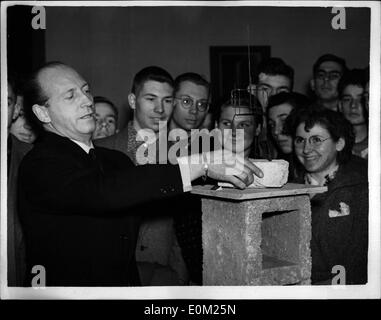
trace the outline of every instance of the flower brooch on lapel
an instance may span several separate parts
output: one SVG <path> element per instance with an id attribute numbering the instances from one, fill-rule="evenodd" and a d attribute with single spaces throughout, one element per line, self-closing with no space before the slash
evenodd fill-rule
<path id="1" fill-rule="evenodd" d="M 334 210 L 329 209 L 329 211 L 328 213 L 330 218 L 340 217 L 349 215 L 350 213 L 350 206 L 343 202 L 340 202 L 340 211 Z"/>

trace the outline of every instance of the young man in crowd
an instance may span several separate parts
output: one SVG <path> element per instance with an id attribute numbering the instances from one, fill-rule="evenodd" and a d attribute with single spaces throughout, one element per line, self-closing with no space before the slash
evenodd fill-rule
<path id="1" fill-rule="evenodd" d="M 159 139 L 167 139 L 167 135 L 160 131 L 159 122 L 166 124 L 172 114 L 174 82 L 170 74 L 165 70 L 156 66 L 149 66 L 139 71 L 134 77 L 131 91 L 128 97 L 129 103 L 134 112 L 132 121 L 123 129 L 115 135 L 104 139 L 96 140 L 96 145 L 118 150 L 128 155 L 135 165 L 140 165 L 139 161 L 138 150 L 154 148 L 155 152 L 151 153 L 148 152 L 149 164 L 159 164 Z M 159 217 L 146 217 L 141 225 L 137 244 L 136 257 L 143 285 L 178 285 L 186 281 L 186 271 L 174 233 L 172 216 L 168 215 Z M 146 142 L 142 138 L 149 130 L 152 135 L 152 141 Z M 148 206 L 144 209 L 148 212 L 157 209 L 157 203 L 156 208 Z"/>
<path id="2" fill-rule="evenodd" d="M 142 164 L 139 157 L 137 159 L 137 150 L 142 146 L 149 150 L 155 149 L 155 153 L 148 153 L 148 163 L 154 164 L 159 162 L 159 146 L 157 146 L 159 139 L 159 127 L 160 123 L 167 123 L 172 113 L 173 107 L 173 79 L 166 70 L 156 66 L 151 66 L 142 69 L 135 75 L 131 91 L 128 96 L 128 101 L 130 106 L 133 111 L 133 120 L 129 122 L 127 126 L 115 135 L 95 142 L 99 145 L 116 149 L 126 153 L 135 164 Z M 147 133 L 152 133 L 150 141 L 143 141 Z"/>
<path id="3" fill-rule="evenodd" d="M 198 74 L 189 72 L 180 75 L 175 79 L 174 86 L 174 104 L 173 113 L 169 125 L 169 145 L 173 145 L 178 140 L 177 133 L 181 131 L 180 139 L 184 148 L 188 154 L 200 152 L 200 147 L 194 144 L 195 142 L 200 143 L 200 135 L 196 134 L 191 136 L 192 130 L 203 130 L 203 124 L 208 114 L 210 102 L 210 84 L 205 78 Z M 173 161 L 174 154 L 170 153 L 169 155 L 170 159 L 168 160 Z"/>
<path id="4" fill-rule="evenodd" d="M 191 129 L 198 129 L 202 126 L 209 109 L 209 100 L 210 86 L 207 80 L 204 79 L 201 75 L 194 73 L 185 73 L 180 75 L 175 79 L 174 86 L 174 104 L 173 113 L 170 121 L 169 128 L 172 129 L 181 128 L 190 133 Z"/>
<path id="5" fill-rule="evenodd" d="M 183 136 L 188 140 L 184 142 L 188 154 L 200 152 L 200 148 L 192 148 L 192 144 L 191 129 L 197 129 L 201 130 L 209 109 L 210 91 L 210 83 L 199 74 L 190 72 L 181 74 L 175 79 L 174 86 L 174 107 L 169 126 L 173 133 L 177 131 L 173 129 L 183 129 L 187 134 Z M 181 216 L 175 216 L 174 223 L 176 236 L 181 249 L 181 253 L 187 268 L 187 274 L 190 284 L 198 285 L 202 285 L 202 220 L 201 203 L 199 197 L 192 195 L 185 195 L 172 204 L 184 212 Z M 171 132 L 170 130 L 169 143 L 174 143 L 175 139 L 171 137 Z M 198 134 L 193 138 L 198 139 Z"/>
<path id="6" fill-rule="evenodd" d="M 95 96 L 94 99 L 95 114 L 96 120 L 96 128 L 93 134 L 93 140 L 94 140 L 111 136 L 118 132 L 117 126 L 118 120 L 118 110 L 116 106 L 108 99 L 104 97 L 100 96 Z"/>
<path id="7" fill-rule="evenodd" d="M 293 181 L 297 176 L 300 166 L 296 160 L 295 157 L 292 137 L 284 132 L 284 127 L 287 119 L 292 110 L 309 106 L 310 102 L 308 98 L 300 93 L 292 92 L 283 92 L 270 97 L 267 109 L 268 124 L 271 135 L 277 149 L 277 158 L 287 160 L 289 163 L 289 173 L 288 180 Z"/>
<path id="8" fill-rule="evenodd" d="M 364 98 L 366 85 L 368 81 L 364 70 L 354 69 L 347 72 L 341 79 L 338 85 L 340 97 L 339 109 L 347 120 L 352 124 L 355 135 L 355 141 L 352 152 L 356 155 L 366 159 L 368 158 L 368 113 L 366 107 L 365 96 Z"/>
<path id="9" fill-rule="evenodd" d="M 317 59 L 313 66 L 313 78 L 310 82 L 311 88 L 315 95 L 316 99 L 316 103 L 326 108 L 334 111 L 338 111 L 339 95 L 338 88 L 338 84 L 341 78 L 347 70 L 346 63 L 344 59 L 332 54 L 324 54 Z"/>
<path id="10" fill-rule="evenodd" d="M 274 57 L 263 61 L 258 67 L 257 85 L 251 86 L 250 85 L 251 93 L 257 96 L 263 110 L 263 123 L 261 133 L 259 137 L 259 144 L 263 150 L 268 150 L 268 154 L 267 157 L 276 157 L 276 149 L 271 141 L 267 127 L 267 117 L 266 119 L 268 101 L 272 96 L 283 92 L 291 92 L 293 88 L 294 78 L 294 69 L 285 63 L 282 59 Z"/>
<path id="11" fill-rule="evenodd" d="M 263 108 L 263 111 L 266 112 L 268 101 L 270 97 L 281 92 L 288 92 L 292 91 L 293 87 L 294 79 L 294 72 L 293 68 L 286 64 L 282 59 L 278 58 L 271 58 L 264 61 L 258 66 L 257 91 L 258 98 Z"/>

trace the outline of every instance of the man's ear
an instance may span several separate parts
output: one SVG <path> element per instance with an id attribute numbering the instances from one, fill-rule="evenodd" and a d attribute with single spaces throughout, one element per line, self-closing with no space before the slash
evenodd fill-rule
<path id="1" fill-rule="evenodd" d="M 32 107 L 33 112 L 40 121 L 44 123 L 50 123 L 51 121 L 51 119 L 48 111 L 46 106 L 42 106 L 37 104 L 34 104 Z"/>
<path id="2" fill-rule="evenodd" d="M 20 113 L 21 109 L 21 105 L 18 103 L 16 103 L 14 108 L 13 117 L 12 115 L 12 120 L 16 120 L 18 117 Z"/>
<path id="3" fill-rule="evenodd" d="M 136 108 L 136 98 L 135 94 L 131 93 L 128 96 L 128 101 L 131 108 L 135 110 Z"/>
<path id="4" fill-rule="evenodd" d="M 310 87 L 313 92 L 315 92 L 315 80 L 314 79 L 310 79 Z"/>
<path id="5" fill-rule="evenodd" d="M 345 140 L 343 138 L 339 138 L 339 139 L 336 143 L 336 150 L 339 152 L 343 150 L 345 146 Z"/>

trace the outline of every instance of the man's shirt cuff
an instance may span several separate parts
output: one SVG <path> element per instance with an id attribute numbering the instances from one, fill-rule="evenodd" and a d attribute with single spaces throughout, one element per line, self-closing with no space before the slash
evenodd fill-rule
<path id="1" fill-rule="evenodd" d="M 177 159 L 180 170 L 183 186 L 184 193 L 192 190 L 191 180 L 190 175 L 190 168 L 189 164 L 188 157 L 179 157 Z"/>

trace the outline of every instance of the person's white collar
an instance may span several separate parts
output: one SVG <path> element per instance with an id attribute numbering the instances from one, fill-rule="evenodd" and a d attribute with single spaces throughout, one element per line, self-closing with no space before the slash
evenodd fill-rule
<path id="1" fill-rule="evenodd" d="M 90 145 L 88 145 L 82 142 L 72 139 L 69 140 L 71 140 L 81 147 L 86 153 L 89 153 L 90 149 L 94 148 L 94 146 L 92 142 L 93 141 L 90 141 Z"/>

